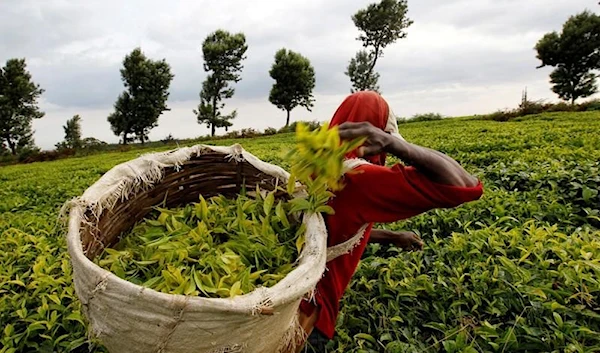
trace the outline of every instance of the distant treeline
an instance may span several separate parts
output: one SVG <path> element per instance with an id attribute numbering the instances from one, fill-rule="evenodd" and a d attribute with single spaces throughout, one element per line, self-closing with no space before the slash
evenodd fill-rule
<path id="1" fill-rule="evenodd" d="M 555 68 L 550 75 L 552 89 L 564 103 L 548 103 L 529 101 L 526 95 L 517 109 L 502 110 L 478 118 L 503 121 L 530 114 L 554 111 L 577 111 L 597 109 L 598 101 L 575 104 L 578 99 L 593 96 L 598 90 L 595 72 L 600 69 L 600 17 L 588 10 L 568 18 L 560 32 L 547 33 L 535 45 L 537 56 L 541 63 L 538 68 L 549 66 Z M 69 119 L 63 127 L 65 133 L 64 140 L 56 144 L 56 151 L 42 153 L 34 143 L 32 121 L 45 115 L 38 106 L 38 100 L 45 91 L 32 80 L 24 58 L 12 58 L 0 70 L 0 163 L 46 160 L 74 154 L 107 149 L 109 145 L 92 137 L 82 138 L 81 117 L 76 115 Z M 112 113 L 106 118 L 114 134 L 119 137 L 121 146 L 138 141 L 143 145 L 149 141 L 149 132 L 157 126 L 159 117 L 168 109 L 169 87 L 175 76 L 165 59 L 155 60 L 146 57 L 141 48 L 136 48 L 124 58 L 120 72 L 125 90 L 117 97 Z M 237 115 L 236 109 L 225 112 L 225 101 L 235 95 L 234 85 L 240 81 L 248 47 L 244 33 L 230 33 L 222 28 L 207 35 L 201 46 L 206 76 L 199 94 L 199 104 L 192 112 L 197 123 L 206 125 L 211 131 L 210 135 L 214 140 L 217 129 L 223 128 L 226 132 L 223 138 L 248 137 L 273 134 L 281 130 L 270 128 L 260 133 L 253 129 L 229 132 Z M 351 18 L 359 33 L 357 39 L 363 46 L 348 63 L 345 73 L 351 81 L 351 92 L 369 90 L 380 92 L 378 81 L 380 76 L 374 68 L 386 47 L 407 36 L 406 30 L 414 23 L 408 16 L 408 0 L 380 0 L 356 12 Z M 290 127 L 290 112 L 299 106 L 311 111 L 315 101 L 313 93 L 316 81 L 315 71 L 309 59 L 289 49 L 281 48 L 275 52 L 273 64 L 267 74 L 274 81 L 267 100 L 286 113 L 285 127 Z M 399 123 L 440 120 L 444 117 L 436 113 L 415 115 L 411 119 L 399 118 Z M 165 140 L 175 140 L 171 135 Z"/>

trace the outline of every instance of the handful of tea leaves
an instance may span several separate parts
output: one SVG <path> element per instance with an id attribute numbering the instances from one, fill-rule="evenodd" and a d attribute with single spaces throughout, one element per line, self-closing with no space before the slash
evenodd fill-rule
<path id="1" fill-rule="evenodd" d="M 340 142 L 337 128 L 328 129 L 326 125 L 316 131 L 310 132 L 301 124 L 297 126 L 297 145 L 288 156 L 292 169 L 287 191 L 291 195 L 295 192 L 296 179 L 306 186 L 307 198 L 294 197 L 290 200 L 275 200 L 275 190 L 263 197 L 258 187 L 254 197 L 249 197 L 244 191 L 235 199 L 228 199 L 223 196 L 216 196 L 206 200 L 200 195 L 199 202 L 174 209 L 157 208 L 153 214 L 134 228 L 114 249 L 108 248 L 95 260 L 99 265 L 128 281 L 166 293 L 222 298 L 249 293 L 259 286 L 272 287 L 291 271 L 304 243 L 305 228 L 296 215 L 300 212 L 317 212 L 334 213 L 327 203 L 334 191 L 341 190 L 344 154 L 361 145 L 363 141 Z"/>
<path id="2" fill-rule="evenodd" d="M 291 175 L 287 187 L 288 193 L 292 194 L 297 180 L 307 187 L 308 199 L 297 198 L 291 201 L 295 206 L 293 211 L 304 211 L 333 214 L 333 210 L 326 205 L 329 199 L 333 196 L 333 192 L 343 189 L 342 177 L 344 172 L 343 165 L 345 155 L 359 147 L 365 142 L 365 138 L 361 138 L 350 141 L 340 141 L 338 126 L 329 128 L 328 124 L 323 124 L 318 130 L 310 131 L 304 124 L 298 123 L 296 130 L 297 145 L 288 153 L 287 158 L 290 162 L 291 168 Z"/>

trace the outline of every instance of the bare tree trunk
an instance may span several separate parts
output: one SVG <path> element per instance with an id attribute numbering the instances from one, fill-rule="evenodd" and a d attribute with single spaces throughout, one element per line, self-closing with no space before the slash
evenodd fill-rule
<path id="1" fill-rule="evenodd" d="M 380 50 L 379 46 L 376 46 L 375 49 L 375 55 L 373 59 L 373 61 L 370 67 L 368 72 L 367 79 L 368 80 L 370 81 L 371 76 L 377 61 L 379 56 L 379 52 Z"/>
<path id="2" fill-rule="evenodd" d="M 216 121 L 216 115 L 217 109 L 216 105 L 217 99 L 217 95 L 214 95 L 212 98 L 212 118 L 213 122 L 211 125 L 211 136 L 213 136 L 214 138 L 216 127 L 215 128 Z M 218 80 L 215 84 L 218 86 L 219 84 Z"/>
<path id="3" fill-rule="evenodd" d="M 290 116 L 290 110 L 286 110 L 287 114 L 286 123 L 285 127 L 288 127 L 289 126 Z"/>
<path id="4" fill-rule="evenodd" d="M 16 144 L 9 138 L 8 137 L 7 142 L 9 147 L 11 151 L 12 155 L 16 155 Z"/>

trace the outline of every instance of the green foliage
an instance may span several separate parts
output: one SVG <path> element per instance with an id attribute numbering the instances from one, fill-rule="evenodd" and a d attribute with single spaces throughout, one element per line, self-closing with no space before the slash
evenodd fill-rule
<path id="1" fill-rule="evenodd" d="M 550 75 L 550 81 L 553 85 L 552 90 L 561 98 L 574 104 L 579 97 L 588 97 L 597 92 L 596 79 L 596 74 L 592 72 L 581 72 L 574 74 L 566 68 L 562 67 L 557 67 Z"/>
<path id="2" fill-rule="evenodd" d="M 88 351 L 88 343 L 79 301 L 76 296 L 71 281 L 72 270 L 62 240 L 58 242 L 51 234 L 53 225 L 38 224 L 34 226 L 30 223 L 29 228 L 36 227 L 35 234 L 30 234 L 18 228 L 8 228 L 5 223 L 13 217 L 2 220 L 2 242 L 0 242 L 0 326 L 3 330 L 0 334 L 0 352 L 79 352 L 83 353 Z M 22 226 L 33 221 L 33 217 L 29 216 L 22 222 Z M 3 206 L 7 206 L 7 200 L 3 199 Z"/>
<path id="3" fill-rule="evenodd" d="M 31 74 L 27 71 L 25 59 L 9 59 L 3 68 L 0 68 L 0 145 L 2 145 L 2 149 L 8 148 L 13 156 L 24 149 L 30 149 L 34 147 L 32 125 L 32 120 L 42 118 L 45 114 L 39 110 L 37 100 L 44 91 L 36 84 L 32 80 Z"/>
<path id="4" fill-rule="evenodd" d="M 491 120 L 503 122 L 526 116 L 545 113 L 560 112 L 580 112 L 600 110 L 600 100 L 596 99 L 589 100 L 578 104 L 569 104 L 565 102 L 551 103 L 545 103 L 541 100 L 535 101 L 527 100 L 526 95 L 517 108 L 513 109 L 509 109 L 499 110 L 493 113 L 481 116 L 478 118 L 485 120 Z"/>
<path id="5" fill-rule="evenodd" d="M 579 111 L 596 111 L 600 110 L 600 99 L 593 99 L 579 104 L 578 106 L 580 107 Z"/>
<path id="6" fill-rule="evenodd" d="M 122 135 L 120 142 L 125 145 L 135 140 L 128 135 L 133 134 L 133 118 L 132 113 L 135 108 L 133 104 L 132 99 L 129 93 L 123 91 L 119 96 L 114 105 L 115 112 L 109 115 L 107 119 L 111 125 L 111 129 L 115 135 L 120 136 Z"/>
<path id="7" fill-rule="evenodd" d="M 235 130 L 228 133 L 223 137 L 230 138 L 250 138 L 259 136 L 261 133 L 253 128 L 244 128 L 240 130 Z"/>
<path id="8" fill-rule="evenodd" d="M 63 158 L 71 157 L 75 155 L 75 150 L 70 148 L 63 148 L 52 151 L 41 151 L 38 149 L 27 149 L 20 152 L 17 160 L 21 163 L 31 163 L 36 162 L 51 161 Z"/>
<path id="9" fill-rule="evenodd" d="M 438 113 L 426 113 L 422 114 L 415 114 L 410 120 L 414 122 L 423 121 L 430 121 L 441 120 L 445 117 L 444 116 Z"/>
<path id="10" fill-rule="evenodd" d="M 539 114 L 550 109 L 548 107 L 540 101 L 532 101 L 526 100 L 528 101 L 522 101 L 518 108 L 519 115 L 522 116 L 535 114 Z"/>
<path id="11" fill-rule="evenodd" d="M 413 22 L 407 17 L 408 9 L 408 5 L 406 0 L 381 0 L 377 3 L 373 3 L 362 9 L 352 16 L 352 20 L 361 33 L 357 39 L 361 41 L 364 47 L 370 51 L 359 51 L 349 64 L 346 73 L 351 79 L 353 86 L 352 90 L 378 90 L 377 82 L 380 74 L 374 73 L 374 68 L 378 59 L 383 55 L 382 51 L 389 45 L 394 43 L 399 39 L 405 38 L 407 34 L 405 31 Z"/>
<path id="12" fill-rule="evenodd" d="M 305 126 L 309 131 L 312 131 L 320 128 L 321 127 L 321 123 L 315 120 L 316 121 L 296 121 L 290 124 L 289 126 L 280 128 L 278 132 L 281 133 L 285 133 L 294 132 L 296 131 L 299 124 L 301 124 Z"/>
<path id="13" fill-rule="evenodd" d="M 239 82 L 241 78 L 240 73 L 243 67 L 242 61 L 246 58 L 245 54 L 248 48 L 245 37 L 243 33 L 232 34 L 223 30 L 218 30 L 208 35 L 204 41 L 202 47 L 204 58 L 204 71 L 209 73 L 203 84 L 200 94 L 200 103 L 197 109 L 193 111 L 199 124 L 206 124 L 211 130 L 211 136 L 215 135 L 216 128 L 226 128 L 232 126 L 231 120 L 235 118 L 237 114 L 235 110 L 228 115 L 224 115 L 220 112 L 224 107 L 222 100 L 233 97 L 235 90 L 229 84 Z"/>
<path id="14" fill-rule="evenodd" d="M 97 148 L 100 146 L 104 146 L 108 144 L 105 142 L 92 137 L 87 137 L 89 138 L 84 138 L 82 141 L 82 148 L 85 149 L 92 149 Z"/>
<path id="15" fill-rule="evenodd" d="M 160 141 L 164 144 L 171 144 L 177 141 L 176 140 L 172 135 L 173 134 L 170 134 L 163 139 Z"/>
<path id="16" fill-rule="evenodd" d="M 69 119 L 66 124 L 63 128 L 65 133 L 65 137 L 64 141 L 56 145 L 57 149 L 68 148 L 74 149 L 78 149 L 82 147 L 81 130 L 81 118 L 78 114 L 72 117 L 74 118 Z"/>
<path id="17" fill-rule="evenodd" d="M 598 268 L 600 164 L 600 112 L 547 113 L 514 119 L 501 124 L 485 120 L 451 119 L 402 125 L 400 132 L 408 141 L 447 153 L 483 180 L 485 193 L 481 200 L 453 209 L 431 211 L 403 222 L 384 225 L 391 230 L 413 230 L 422 237 L 426 246 L 423 252 L 405 253 L 391 246 L 369 245 L 358 270 L 341 303 L 341 314 L 334 341 L 330 343 L 330 352 L 546 352 L 598 352 L 600 333 Z M 61 268 L 63 261 L 68 261 L 63 228 L 57 226 L 55 220 L 64 201 L 78 195 L 115 165 L 148 152 L 172 149 L 158 142 L 155 146 L 42 163 L 0 167 L 0 350 L 7 352 L 70 352 L 70 345 L 82 344 L 71 352 L 103 352 L 102 348 L 86 343 L 86 325 L 72 319 L 81 314 L 72 286 L 70 267 Z M 286 155 L 297 143 L 291 133 L 240 140 L 212 140 L 205 143 L 224 145 L 239 143 L 262 160 L 290 169 Z M 40 275 L 34 275 L 34 265 L 43 260 L 47 262 Z M 53 301 L 54 294 L 60 299 L 60 305 Z M 44 299 L 50 307 L 44 312 Z"/>
<path id="18" fill-rule="evenodd" d="M 357 52 L 355 57 L 351 59 L 345 73 L 350 78 L 352 85 L 351 92 L 353 93 L 359 91 L 369 90 L 381 93 L 378 85 L 378 81 L 381 75 L 373 70 L 375 58 L 372 53 L 368 52 L 365 49 Z"/>
<path id="19" fill-rule="evenodd" d="M 290 195 L 294 192 L 296 180 L 300 181 L 308 194 L 306 199 L 298 198 L 289 201 L 295 205 L 291 210 L 333 214 L 333 209 L 325 204 L 334 196 L 333 192 L 341 190 L 343 186 L 344 167 L 343 163 L 345 155 L 361 146 L 366 139 L 358 139 L 351 141 L 341 141 L 338 132 L 338 126 L 329 128 L 328 124 L 324 124 L 317 130 L 312 131 L 306 126 L 301 123 L 297 125 L 296 135 L 297 145 L 288 152 L 287 157 L 291 166 L 290 177 L 288 181 L 287 190 Z"/>
<path id="20" fill-rule="evenodd" d="M 324 124 L 320 130 L 312 132 L 300 123 L 297 130 L 297 144 L 288 156 L 292 171 L 287 190 L 290 200 L 275 200 L 276 189 L 268 193 L 257 186 L 252 198 L 243 190 L 234 201 L 220 195 L 206 201 L 200 194 L 200 201 L 178 209 L 156 209 L 158 214 L 144 220 L 114 248 L 106 248 L 99 258 L 95 259 L 96 263 L 124 279 L 165 293 L 224 298 L 248 293 L 260 286 L 271 287 L 291 271 L 304 243 L 304 227 L 300 221 L 300 212 L 333 213 L 332 209 L 325 205 L 333 195 L 329 190 L 341 190 L 342 165 L 345 154 L 359 146 L 364 141 L 341 142 L 336 127 L 330 129 Z M 296 177 L 305 185 L 307 194 L 297 195 Z"/>
<path id="21" fill-rule="evenodd" d="M 547 34 L 539 40 L 535 47 L 537 51 L 537 57 L 542 63 L 540 67 L 549 66 L 556 67 L 550 76 L 553 86 L 552 90 L 561 98 L 574 104 L 579 97 L 587 97 L 598 91 L 595 83 L 596 75 L 593 71 L 600 68 L 600 16 L 589 11 L 585 11 L 579 14 L 572 16 L 565 22 L 561 33 L 553 32 Z"/>
<path id="22" fill-rule="evenodd" d="M 481 118 L 485 120 L 490 120 L 502 122 L 508 121 L 519 116 L 518 112 L 514 110 L 510 110 L 506 109 L 507 110 L 497 110 L 496 112 L 482 116 Z"/>
<path id="23" fill-rule="evenodd" d="M 273 128 L 274 127 L 269 127 L 264 130 L 263 135 L 273 135 L 277 133 L 277 129 Z"/>
<path id="24" fill-rule="evenodd" d="M 286 111 L 287 115 L 285 127 L 289 125 L 290 113 L 295 107 L 300 106 L 306 108 L 309 112 L 313 106 L 314 100 L 312 92 L 315 86 L 315 76 L 314 69 L 308 59 L 300 54 L 284 48 L 278 51 L 275 55 L 275 60 L 269 72 L 270 76 L 275 80 L 270 92 L 269 101 L 279 109 Z"/>
<path id="25" fill-rule="evenodd" d="M 407 221 L 384 226 L 393 230 L 412 230 L 426 239 L 424 252 L 405 253 L 393 247 L 370 245 L 343 301 L 335 339 L 329 346 L 331 352 L 510 352 L 590 352 L 600 349 L 600 308 L 596 300 L 600 286 L 595 279 L 600 271 L 599 191 L 598 162 L 599 152 L 590 150 L 600 145 L 600 139 L 595 132 L 600 126 L 598 113 L 571 113 L 532 117 L 522 121 L 510 121 L 500 126 L 482 122 L 448 119 L 432 124 L 426 122 L 404 125 L 400 130 L 407 139 L 448 153 L 482 178 L 487 193 L 480 201 L 450 210 L 435 210 Z"/>
<path id="26" fill-rule="evenodd" d="M 167 293 L 220 298 L 225 298 L 248 293 L 260 286 L 271 287 L 291 271 L 303 244 L 304 228 L 295 216 L 288 217 L 293 206 L 292 202 L 276 201 L 274 190 L 263 197 L 257 187 L 255 198 L 242 194 L 233 201 L 220 195 L 205 201 L 200 195 L 200 201 L 178 209 L 157 209 L 156 215 L 141 222 L 114 249 L 108 248 L 95 260 L 100 266 L 133 283 Z"/>
<path id="27" fill-rule="evenodd" d="M 133 135 L 143 144 L 147 141 L 150 130 L 158 125 L 158 119 L 162 112 L 169 110 L 166 104 L 169 94 L 168 89 L 174 76 L 171 72 L 170 66 L 165 60 L 155 61 L 147 58 L 140 48 L 136 48 L 130 54 L 126 56 L 123 62 L 123 67 L 120 71 L 122 79 L 126 89 L 118 98 L 114 106 L 114 112 L 107 118 L 115 135 L 122 136 L 122 143 L 126 144 L 134 139 L 128 135 Z"/>
<path id="28" fill-rule="evenodd" d="M 381 0 L 380 2 L 371 4 L 365 9 L 359 10 L 352 18 L 355 25 L 361 32 L 358 38 L 363 44 L 364 48 L 373 47 L 376 52 L 395 42 L 399 39 L 403 39 L 407 35 L 405 31 L 413 22 L 407 17 L 408 9 L 408 5 L 406 0 Z"/>
<path id="29" fill-rule="evenodd" d="M 518 111 L 521 116 L 533 114 L 538 114 L 543 112 L 546 108 L 542 100 L 534 101 L 529 100 L 527 95 L 527 91 L 526 89 L 523 91 L 521 103 L 519 104 Z"/>
<path id="30" fill-rule="evenodd" d="M 391 351 L 391 347 L 402 345 L 405 352 L 535 352 L 593 351 L 600 348 L 600 308 L 596 300 L 600 292 L 600 287 L 596 279 L 600 272 L 600 231 L 581 230 L 568 234 L 558 231 L 556 226 L 537 226 L 531 221 L 518 228 L 507 229 L 492 226 L 486 229 L 456 233 L 447 238 L 432 237 L 422 253 L 400 253 L 395 249 L 380 251 L 365 260 L 342 309 L 344 314 L 338 322 L 342 334 L 337 346 L 351 348 L 343 351 L 358 352 L 357 348 Z"/>

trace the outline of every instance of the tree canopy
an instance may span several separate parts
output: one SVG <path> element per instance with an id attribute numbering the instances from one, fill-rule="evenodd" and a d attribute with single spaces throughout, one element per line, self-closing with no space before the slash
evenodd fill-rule
<path id="1" fill-rule="evenodd" d="M 225 116 L 221 111 L 225 106 L 222 100 L 232 98 L 236 90 L 230 85 L 241 80 L 242 61 L 246 58 L 245 54 L 248 48 L 244 33 L 233 34 L 223 30 L 217 30 L 207 36 L 203 43 L 202 48 L 204 60 L 203 70 L 209 73 L 204 82 L 200 94 L 200 105 L 193 111 L 197 118 L 198 123 L 207 125 L 211 130 L 211 136 L 214 136 L 216 128 L 227 128 L 232 125 L 231 121 L 238 115 L 235 110 Z"/>
<path id="2" fill-rule="evenodd" d="M 555 68 L 550 75 L 550 80 L 553 86 L 552 90 L 562 99 L 574 103 L 579 98 L 585 98 L 597 92 L 596 75 L 593 71 L 600 68 L 600 16 L 585 10 L 584 12 L 570 17 L 564 24 L 561 33 L 554 32 L 548 33 L 541 38 L 536 45 L 537 57 L 542 63 L 538 68 L 550 66 Z"/>
<path id="3" fill-rule="evenodd" d="M 169 96 L 168 90 L 173 77 L 170 66 L 164 59 L 155 61 L 147 58 L 140 48 L 135 48 L 130 54 L 126 56 L 123 62 L 123 67 L 120 71 L 123 83 L 126 89 L 118 98 L 114 106 L 114 111 L 108 118 L 113 132 L 118 136 L 122 136 L 122 142 L 125 144 L 134 139 L 128 136 L 133 134 L 142 144 L 147 140 L 150 130 L 158 125 L 158 118 L 165 111 L 169 110 L 166 103 Z"/>
<path id="4" fill-rule="evenodd" d="M 40 111 L 37 100 L 44 91 L 41 87 L 32 81 L 32 77 L 27 69 L 25 59 L 9 59 L 6 63 L 4 67 L 0 68 L 0 144 L 5 144 L 13 155 L 17 154 L 20 149 L 34 147 L 32 125 L 32 120 L 41 118 L 45 115 Z"/>
<path id="5" fill-rule="evenodd" d="M 310 112 L 314 103 L 313 90 L 315 86 L 315 73 L 309 59 L 296 52 L 282 48 L 275 55 L 275 60 L 269 72 L 270 76 L 275 80 L 270 92 L 269 101 L 279 109 L 286 111 L 287 115 L 286 120 L 286 128 L 289 124 L 290 118 L 290 113 L 295 107 L 300 106 L 305 108 Z"/>
<path id="6" fill-rule="evenodd" d="M 407 17 L 408 7 L 406 0 L 382 0 L 377 3 L 373 3 L 355 13 L 352 17 L 353 22 L 360 32 L 357 38 L 368 51 L 359 51 L 349 64 L 346 73 L 350 77 L 352 84 L 352 91 L 369 90 L 378 90 L 378 83 L 379 75 L 374 70 L 377 60 L 383 56 L 383 49 L 408 35 L 405 30 L 414 22 Z"/>
<path id="7" fill-rule="evenodd" d="M 364 50 L 356 52 L 356 57 L 351 59 L 346 71 L 345 74 L 350 77 L 352 84 L 351 92 L 353 93 L 357 91 L 368 90 L 379 92 L 378 80 L 380 76 L 380 74 L 372 70 L 372 65 L 373 61 L 372 54 Z"/>
<path id="8" fill-rule="evenodd" d="M 57 148 L 69 148 L 78 149 L 82 147 L 81 126 L 81 118 L 78 114 L 69 119 L 63 127 L 65 133 L 65 137 L 63 142 L 57 144 Z"/>

